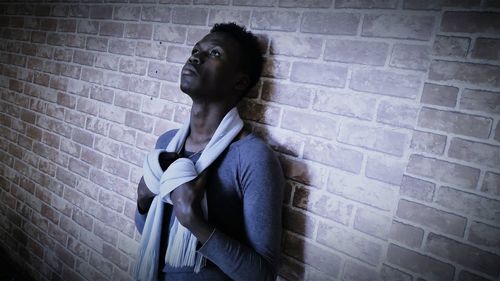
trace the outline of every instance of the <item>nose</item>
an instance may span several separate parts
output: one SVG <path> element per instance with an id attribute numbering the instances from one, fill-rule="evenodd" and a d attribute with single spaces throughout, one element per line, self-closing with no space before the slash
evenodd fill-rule
<path id="1" fill-rule="evenodd" d="M 193 54 L 189 57 L 188 61 L 189 63 L 194 64 L 199 64 L 201 63 L 200 59 L 197 54 Z"/>

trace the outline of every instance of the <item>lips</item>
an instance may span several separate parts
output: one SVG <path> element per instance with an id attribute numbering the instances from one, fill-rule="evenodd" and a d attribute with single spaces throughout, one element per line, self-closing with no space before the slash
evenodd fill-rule
<path id="1" fill-rule="evenodd" d="M 193 65 L 189 64 L 185 64 L 182 70 L 181 74 L 190 75 L 198 75 L 198 73 L 196 69 Z"/>

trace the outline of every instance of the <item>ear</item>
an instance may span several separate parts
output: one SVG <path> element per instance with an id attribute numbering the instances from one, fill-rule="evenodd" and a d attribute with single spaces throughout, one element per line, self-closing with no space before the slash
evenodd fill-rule
<path id="1" fill-rule="evenodd" d="M 247 91 L 250 84 L 250 80 L 249 75 L 239 72 L 236 76 L 236 82 L 233 88 L 239 92 L 243 92 Z"/>

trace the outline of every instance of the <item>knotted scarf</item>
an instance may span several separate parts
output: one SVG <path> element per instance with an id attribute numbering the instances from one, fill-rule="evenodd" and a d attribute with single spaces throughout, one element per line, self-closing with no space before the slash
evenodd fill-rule
<path id="1" fill-rule="evenodd" d="M 223 118 L 212 137 L 195 164 L 190 159 L 180 158 L 174 161 L 164 172 L 159 164 L 159 154 L 164 151 L 180 153 L 189 133 L 190 119 L 180 128 L 165 149 L 155 149 L 146 156 L 143 167 L 144 173 L 144 180 L 149 190 L 156 195 L 153 200 L 147 216 L 139 245 L 137 263 L 135 269 L 135 280 L 150 281 L 157 279 L 161 231 L 163 216 L 164 202 L 172 204 L 170 193 L 179 186 L 194 179 L 204 170 L 217 159 L 220 154 L 227 148 L 243 127 L 243 123 L 235 106 Z M 174 267 L 194 266 L 195 272 L 199 271 L 205 260 L 196 250 L 197 239 L 189 230 L 180 224 L 175 216 L 170 230 L 165 262 Z M 202 201 L 202 209 L 206 219 L 208 214 L 206 196 L 206 191 Z"/>

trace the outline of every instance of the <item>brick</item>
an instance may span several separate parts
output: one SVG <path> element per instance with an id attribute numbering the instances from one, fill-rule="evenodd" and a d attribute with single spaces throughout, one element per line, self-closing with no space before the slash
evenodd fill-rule
<path id="1" fill-rule="evenodd" d="M 148 76 L 150 77 L 172 82 L 177 82 L 179 77 L 180 71 L 180 67 L 177 65 L 172 64 L 158 63 L 151 61 L 150 61 L 148 69 Z"/>
<path id="2" fill-rule="evenodd" d="M 423 107 L 421 110 L 418 120 L 418 126 L 431 129 L 443 131 L 445 132 L 481 138 L 488 138 L 491 129 L 492 123 L 491 119 L 480 116 L 466 114 L 457 112 L 445 111 Z M 435 121 L 439 119 L 439 123 Z"/>
<path id="3" fill-rule="evenodd" d="M 286 31 L 293 31 L 297 30 L 297 25 L 299 17 L 299 13 L 295 12 L 283 11 L 266 11 L 260 10 L 255 12 L 254 10 L 250 25 L 252 29 L 262 30 L 263 29 L 267 30 Z"/>
<path id="4" fill-rule="evenodd" d="M 303 264 L 294 260 L 294 259 L 286 257 L 288 256 L 283 255 L 281 260 L 281 264 L 279 269 L 278 270 L 278 274 L 288 280 L 300 280 L 304 279 L 305 275 L 305 269 Z"/>
<path id="5" fill-rule="evenodd" d="M 465 89 L 462 94 L 459 105 L 459 109 L 465 109 L 486 112 L 496 114 L 500 114 L 500 93 L 496 92 L 486 91 L 477 90 Z"/>
<path id="6" fill-rule="evenodd" d="M 293 111 L 285 110 L 282 118 L 281 127 L 290 130 L 302 133 L 302 134 L 313 135 L 329 139 L 333 139 L 336 134 L 336 121 L 330 118 L 326 117 L 319 116 L 307 113 L 303 113 L 298 111 Z"/>
<path id="7" fill-rule="evenodd" d="M 395 186 L 385 183 L 358 176 L 355 176 L 344 173 L 331 171 L 328 180 L 327 191 L 351 200 L 365 204 L 379 209 L 388 211 L 393 209 L 397 194 L 397 189 Z"/>
<path id="8" fill-rule="evenodd" d="M 331 61 L 360 64 L 369 65 L 384 65 L 387 57 L 389 46 L 387 43 L 381 42 L 376 42 L 353 40 L 336 40 L 332 39 L 327 41 L 324 54 L 324 60 Z"/>
<path id="9" fill-rule="evenodd" d="M 430 280 L 453 280 L 454 272 L 454 267 L 450 264 L 438 260 L 431 257 L 401 247 L 393 244 L 389 244 L 387 255 L 387 260 L 392 263 L 398 266 L 420 274 L 424 277 Z"/>
<path id="10" fill-rule="evenodd" d="M 134 144 L 136 136 L 136 131 L 132 129 L 126 129 L 116 125 L 112 124 L 110 128 L 109 135 L 109 137 L 115 140 L 129 144 Z"/>
<path id="11" fill-rule="evenodd" d="M 442 106 L 449 107 L 455 107 L 457 101 L 457 97 L 459 89 L 455 87 L 433 84 L 429 83 L 425 83 L 420 102 L 421 101 L 423 103 Z"/>
<path id="12" fill-rule="evenodd" d="M 350 84 L 350 88 L 357 91 L 365 92 L 383 95 L 393 96 L 412 99 L 416 98 L 420 90 L 422 79 L 422 75 L 397 73 L 391 71 L 377 70 L 359 69 L 353 71 Z"/>
<path id="13" fill-rule="evenodd" d="M 434 154 L 438 155 L 442 155 L 444 151 L 446 144 L 446 136 L 427 132 L 419 131 L 414 131 L 410 146 L 410 148 L 414 149 L 415 151 Z"/>
<path id="14" fill-rule="evenodd" d="M 103 5 L 100 5 L 96 6 L 91 6 L 90 9 L 90 18 L 95 19 L 111 19 L 112 17 L 113 10 L 113 6 L 106 5 L 102 6 Z"/>
<path id="15" fill-rule="evenodd" d="M 305 142 L 303 137 L 293 133 L 287 133 L 281 130 L 269 128 L 261 129 L 263 128 L 255 128 L 254 133 L 260 137 L 275 150 L 286 154 L 294 156 L 298 156 L 302 145 Z M 300 174 L 304 171 L 299 171 L 298 174 Z M 310 167 L 310 165 L 302 165 L 305 166 Z M 311 177 L 310 181 L 311 180 L 315 181 Z"/>
<path id="16" fill-rule="evenodd" d="M 500 51 L 498 51 L 500 48 L 500 40 L 498 39 L 482 38 L 477 38 L 471 55 L 472 58 L 490 60 L 500 60 Z"/>
<path id="17" fill-rule="evenodd" d="M 396 214 L 399 217 L 429 228 L 436 230 L 442 233 L 454 235 L 461 238 L 464 234 L 466 223 L 466 218 L 462 217 L 436 209 L 425 205 L 405 200 L 400 200 Z"/>
<path id="18" fill-rule="evenodd" d="M 396 221 L 393 220 L 389 233 L 389 238 L 394 240 L 408 247 L 413 248 L 419 248 L 421 245 L 423 240 L 424 230 L 420 228 L 407 224 Z"/>
<path id="19" fill-rule="evenodd" d="M 435 184 L 430 182 L 408 176 L 404 175 L 402 181 L 400 188 L 400 195 L 405 196 L 422 201 L 432 202 L 433 197 L 435 188 Z"/>
<path id="20" fill-rule="evenodd" d="M 500 122 L 497 122 L 497 124 L 495 128 L 495 135 L 493 137 L 496 141 L 500 141 Z"/>
<path id="21" fill-rule="evenodd" d="M 500 194 L 500 174 L 491 172 L 486 172 L 481 187 L 481 191 L 494 196 L 499 196 Z"/>
<path id="22" fill-rule="evenodd" d="M 322 50 L 323 40 L 318 38 L 308 37 L 289 36 L 283 35 L 277 35 L 272 38 L 271 44 L 271 48 L 270 52 L 274 55 L 280 55 L 300 57 L 311 58 L 316 58 L 320 56 Z"/>
<path id="23" fill-rule="evenodd" d="M 285 235 L 285 253 L 308 264 L 333 276 L 338 276 L 339 272 L 340 274 L 341 259 L 338 255 L 325 250 L 322 248 L 310 242 L 300 239 L 295 236 L 289 235 Z"/>
<path id="24" fill-rule="evenodd" d="M 323 90 L 317 90 L 313 103 L 313 109 L 321 112 L 325 112 L 350 117 L 355 117 L 360 119 L 371 120 L 375 110 L 374 105 L 376 100 L 374 98 L 366 97 L 362 95 Z"/>
<path id="25" fill-rule="evenodd" d="M 407 69 L 426 71 L 430 64 L 430 47 L 424 45 L 402 44 L 395 44 L 393 48 L 389 65 L 393 67 Z"/>
<path id="26" fill-rule="evenodd" d="M 137 46 L 135 55 L 141 57 L 151 58 L 155 59 L 162 60 L 166 58 L 166 53 L 167 47 L 158 43 L 138 42 L 137 41 Z"/>
<path id="27" fill-rule="evenodd" d="M 405 0 L 403 5 L 404 9 L 425 10 L 440 10 L 445 7 L 454 7 L 469 8 L 478 7 L 479 5 L 478 1 L 462 0 L 457 0 L 453 1 L 447 0 L 434 1 L 430 0 Z"/>
<path id="28" fill-rule="evenodd" d="M 290 72 L 291 64 L 290 62 L 286 61 L 269 58 L 266 58 L 264 62 L 263 70 L 262 71 L 262 77 L 281 78 L 288 78 Z M 247 96 L 251 96 L 251 93 L 248 93 Z M 254 96 L 256 97 L 259 95 L 257 94 Z M 258 88 L 258 83 L 257 86 Z"/>
<path id="29" fill-rule="evenodd" d="M 441 27 L 441 31 L 448 32 L 476 33 L 489 34 L 495 34 L 500 32 L 500 13 L 487 12 L 455 11 L 448 11 L 443 14 L 442 18 Z"/>
<path id="30" fill-rule="evenodd" d="M 74 63 L 85 65 L 89 65 L 89 66 L 93 65 L 94 59 L 95 59 L 95 55 L 93 53 L 89 52 L 76 50 L 74 53 L 73 60 Z"/>
<path id="31" fill-rule="evenodd" d="M 398 38 L 403 39 L 429 40 L 434 26 L 434 16 L 414 15 L 388 14 L 374 14 L 365 16 L 363 23 L 361 34 L 363 36 L 372 37 Z"/>
<path id="32" fill-rule="evenodd" d="M 417 118 L 419 107 L 415 106 L 416 105 L 394 103 L 386 101 L 381 101 L 378 108 L 377 113 L 377 121 L 382 123 L 399 127 L 411 129 L 415 126 Z"/>
<path id="33" fill-rule="evenodd" d="M 208 25 L 212 27 L 215 23 L 226 22 L 234 22 L 240 25 L 248 26 L 250 21 L 250 11 L 246 10 L 240 10 L 218 9 L 211 9 L 208 20 Z"/>
<path id="34" fill-rule="evenodd" d="M 294 210 L 290 208 L 283 208 L 283 226 L 287 229 L 299 234 L 303 235 L 306 237 L 312 238 L 313 232 L 313 228 L 314 230 L 316 224 L 316 220 L 313 216 L 308 216 L 304 213 Z"/>
<path id="35" fill-rule="evenodd" d="M 500 271 L 500 256 L 493 254 L 449 238 L 432 233 L 428 235 L 426 246 L 426 250 L 431 253 L 457 263 L 464 266 L 492 276 L 497 276 Z"/>
<path id="36" fill-rule="evenodd" d="M 175 43 L 184 43 L 186 38 L 187 29 L 184 27 L 176 27 L 165 25 L 161 25 L 159 24 L 154 26 L 154 28 L 153 39 L 159 41 L 165 41 Z"/>
<path id="37" fill-rule="evenodd" d="M 479 222 L 472 222 L 469 230 L 469 234 L 467 240 L 477 245 L 488 247 L 494 250 L 500 248 L 500 228 L 492 226 Z"/>
<path id="38" fill-rule="evenodd" d="M 335 221 L 343 224 L 347 224 L 350 218 L 353 211 L 353 205 L 346 202 L 327 195 L 324 195 L 317 191 L 311 190 L 304 188 L 300 188 L 295 190 L 293 201 L 293 205 L 298 208 L 314 213 L 318 215 L 323 216 Z"/>
<path id="39" fill-rule="evenodd" d="M 153 100 L 149 99 L 145 99 L 142 105 L 142 112 L 156 116 L 164 119 L 171 120 L 173 115 L 174 110 L 174 106 L 169 102 L 156 99 Z"/>
<path id="40" fill-rule="evenodd" d="M 350 172 L 355 173 L 359 173 L 361 168 L 361 163 L 363 159 L 363 154 L 360 152 L 339 146 L 334 145 L 329 142 L 323 142 L 312 140 L 304 145 L 304 159 L 315 161 L 324 164 Z"/>
<path id="41" fill-rule="evenodd" d="M 69 123 L 82 128 L 85 126 L 85 118 L 86 118 L 85 114 L 74 111 L 66 110 L 65 113 L 65 119 L 64 117 L 65 122 Z"/>
<path id="42" fill-rule="evenodd" d="M 75 268 L 77 273 L 79 273 L 87 279 L 85 280 L 92 280 L 101 281 L 110 280 L 97 271 L 93 268 L 87 263 L 85 262 L 77 261 Z"/>
<path id="43" fill-rule="evenodd" d="M 351 261 L 352 260 L 347 260 L 344 266 L 343 279 L 343 280 L 347 280 L 366 281 L 373 280 L 372 278 L 377 275 L 377 271 L 372 267 L 368 267 L 360 263 Z"/>
<path id="44" fill-rule="evenodd" d="M 74 128 L 73 131 L 72 136 L 72 140 L 73 140 L 78 143 L 82 144 L 89 147 L 92 147 L 93 141 L 93 136 L 92 134 L 80 129 Z"/>
<path id="45" fill-rule="evenodd" d="M 171 8 L 169 7 L 153 6 L 143 6 L 142 11 L 141 20 L 144 21 L 165 22 L 169 22 L 171 17 Z"/>
<path id="46" fill-rule="evenodd" d="M 374 212 L 368 209 L 358 208 L 356 214 L 353 227 L 357 230 L 382 239 L 387 239 L 391 225 L 391 218 L 387 216 Z"/>
<path id="47" fill-rule="evenodd" d="M 62 32 L 75 32 L 76 30 L 76 24 L 77 24 L 76 20 L 70 19 L 60 19 L 59 21 L 58 19 L 58 24 L 57 31 Z"/>
<path id="48" fill-rule="evenodd" d="M 472 273 L 465 271 L 461 271 L 458 276 L 458 281 L 488 281 L 488 279 L 484 278 Z"/>
<path id="49" fill-rule="evenodd" d="M 432 158 L 414 154 L 410 156 L 410 159 L 407 168 L 407 172 L 417 175 L 429 178 L 458 186 L 463 188 L 474 189 L 477 183 L 479 176 L 479 171 L 478 169 L 458 164 Z"/>
<path id="50" fill-rule="evenodd" d="M 180 24 L 193 25 L 206 25 L 208 14 L 208 10 L 201 8 L 191 8 L 179 7 L 175 7 L 172 11 L 172 23 Z"/>
<path id="51" fill-rule="evenodd" d="M 120 213 L 123 211 L 124 203 L 124 199 L 110 192 L 106 192 L 102 190 L 101 191 L 99 197 L 99 202 L 101 203 L 108 208 L 112 209 Z M 109 158 L 105 158 L 104 168 L 105 166 L 106 168 L 106 159 L 111 159 Z M 116 239 L 115 242 L 116 244 Z"/>
<path id="52" fill-rule="evenodd" d="M 380 127 L 370 126 L 360 123 L 349 121 L 344 121 L 341 125 L 337 139 L 339 142 L 348 144 L 386 153 L 397 156 L 402 156 L 409 140 L 406 134 L 386 129 Z"/>
<path id="53" fill-rule="evenodd" d="M 99 30 L 99 23 L 98 21 L 84 20 L 79 20 L 78 23 L 77 27 L 77 31 L 78 33 L 93 34 L 97 34 Z"/>
<path id="54" fill-rule="evenodd" d="M 313 92 L 312 90 L 306 87 L 289 84 L 279 83 L 273 83 L 268 81 L 264 81 L 262 88 L 262 99 L 267 100 L 302 108 L 306 108 L 310 105 L 311 96 Z"/>
<path id="55" fill-rule="evenodd" d="M 180 63 L 184 64 L 191 55 L 191 49 L 190 47 L 170 46 L 168 48 L 167 57 L 167 61 L 172 62 Z"/>
<path id="56" fill-rule="evenodd" d="M 466 57 L 467 53 L 469 49 L 470 42 L 470 38 L 461 37 L 443 36 L 438 35 L 435 39 L 432 49 L 432 54 L 436 56 L 444 56 L 449 57 L 462 58 Z"/>
<path id="57" fill-rule="evenodd" d="M 136 42 L 134 41 L 122 40 L 118 39 L 114 39 L 109 41 L 109 52 L 111 53 L 125 55 L 133 55 L 135 51 L 135 46 Z"/>
<path id="58" fill-rule="evenodd" d="M 380 281 L 390 281 L 394 280 L 405 281 L 410 281 L 412 280 L 412 276 L 406 273 L 389 266 L 384 264 L 378 276 Z"/>
<path id="59" fill-rule="evenodd" d="M 308 1 L 302 2 L 304 1 L 288 0 L 279 0 L 279 7 L 294 8 L 294 7 L 315 8 L 327 8 L 331 6 L 332 1 L 330 0 L 318 0 Z"/>
<path id="60" fill-rule="evenodd" d="M 436 203 L 454 211 L 457 211 L 465 215 L 478 217 L 498 223 L 500 220 L 496 214 L 500 206 L 500 201 L 495 200 L 447 187 L 443 186 L 437 191 Z M 481 206 L 481 208 L 477 208 L 477 206 Z"/>
<path id="61" fill-rule="evenodd" d="M 150 80 L 142 79 L 138 79 L 131 77 L 130 76 L 129 91 L 144 94 L 151 97 L 158 97 L 158 93 L 160 92 L 160 82 Z"/>
<path id="62" fill-rule="evenodd" d="M 103 36 L 122 37 L 123 37 L 125 25 L 123 23 L 111 22 L 101 22 L 100 24 L 99 35 Z"/>
<path id="63" fill-rule="evenodd" d="M 370 1 L 364 0 L 360 1 L 350 0 L 341 0 L 335 2 L 335 8 L 347 8 L 374 9 L 394 9 L 397 7 L 398 1 L 394 0 L 386 0 Z"/>
<path id="64" fill-rule="evenodd" d="M 119 74 L 112 72 L 106 72 L 104 76 L 104 80 L 103 84 L 106 86 L 123 90 L 127 90 L 130 80 L 127 76 Z"/>
<path id="65" fill-rule="evenodd" d="M 149 24 L 145 24 L 127 23 L 125 26 L 125 36 L 126 38 L 139 39 L 145 39 L 150 40 L 152 35 L 153 27 L 153 25 Z"/>
<path id="66" fill-rule="evenodd" d="M 276 0 L 270 0 L 272 1 L 266 0 L 233 0 L 233 5 L 236 6 L 255 6 L 266 7 L 273 6 L 276 2 Z"/>
<path id="67" fill-rule="evenodd" d="M 392 159 L 388 157 L 374 157 L 370 156 L 367 161 L 365 173 L 367 177 L 387 183 L 399 186 L 401 182 L 405 168 L 404 167 L 406 162 L 399 160 Z"/>
<path id="68" fill-rule="evenodd" d="M 108 44 L 108 40 L 107 38 L 93 37 L 88 37 L 87 40 L 86 45 L 86 49 L 91 50 L 100 51 L 104 52 L 107 51 Z"/>
<path id="69" fill-rule="evenodd" d="M 245 102 L 241 102 L 238 107 L 239 112 L 243 119 L 246 119 L 265 124 L 274 126 L 278 125 L 280 114 L 280 108 L 275 106 L 261 104 L 249 101 Z M 176 121 L 184 121 L 182 120 L 173 120 Z"/>
<path id="70" fill-rule="evenodd" d="M 463 160 L 485 166 L 488 166 L 494 168 L 500 166 L 500 152 L 498 146 L 466 140 L 458 138 L 453 138 L 451 141 L 449 150 L 448 151 L 448 156 L 452 158 Z"/>
<path id="71" fill-rule="evenodd" d="M 143 76 L 146 72 L 147 66 L 147 61 L 139 59 L 123 58 L 121 58 L 119 68 L 121 72 L 139 75 Z"/>
<path id="72" fill-rule="evenodd" d="M 346 13 L 304 12 L 303 19 L 301 24 L 300 31 L 306 33 L 324 34 L 333 35 L 355 35 L 357 31 L 360 21 L 360 14 L 354 13 Z"/>
<path id="73" fill-rule="evenodd" d="M 116 6 L 115 5 L 114 10 L 113 18 L 117 20 L 126 20 L 135 21 L 139 20 L 139 19 L 141 12 L 141 7 L 137 6 Z"/>
<path id="74" fill-rule="evenodd" d="M 429 72 L 429 79 L 436 81 L 459 81 L 471 84 L 476 86 L 493 87 L 500 87 L 500 67 L 496 66 L 461 62 L 456 62 L 435 60 L 431 64 Z"/>
<path id="75" fill-rule="evenodd" d="M 103 72 L 92 68 L 82 68 L 81 76 L 81 80 L 86 81 L 92 83 L 98 84 L 102 84 L 103 76 Z"/>
<path id="76" fill-rule="evenodd" d="M 345 229 L 332 224 L 320 223 L 318 228 L 317 239 L 318 242 L 326 246 L 366 262 L 372 265 L 376 265 L 380 261 L 382 250 L 381 245 L 349 231 Z"/>
<path id="77" fill-rule="evenodd" d="M 120 153 L 119 157 L 124 160 L 136 165 L 137 166 L 142 167 L 145 155 L 143 151 L 127 147 L 128 146 L 121 145 Z"/>
<path id="78" fill-rule="evenodd" d="M 100 137 L 96 137 L 95 140 L 94 147 L 96 150 L 109 155 L 114 156 L 118 155 L 120 146 L 117 143 L 110 140 L 106 138 Z"/>
<path id="79" fill-rule="evenodd" d="M 327 64 L 304 62 L 294 62 L 292 67 L 291 78 L 292 81 L 299 82 L 315 84 L 326 86 L 337 87 L 343 88 L 345 85 L 347 77 L 347 67 Z"/>

